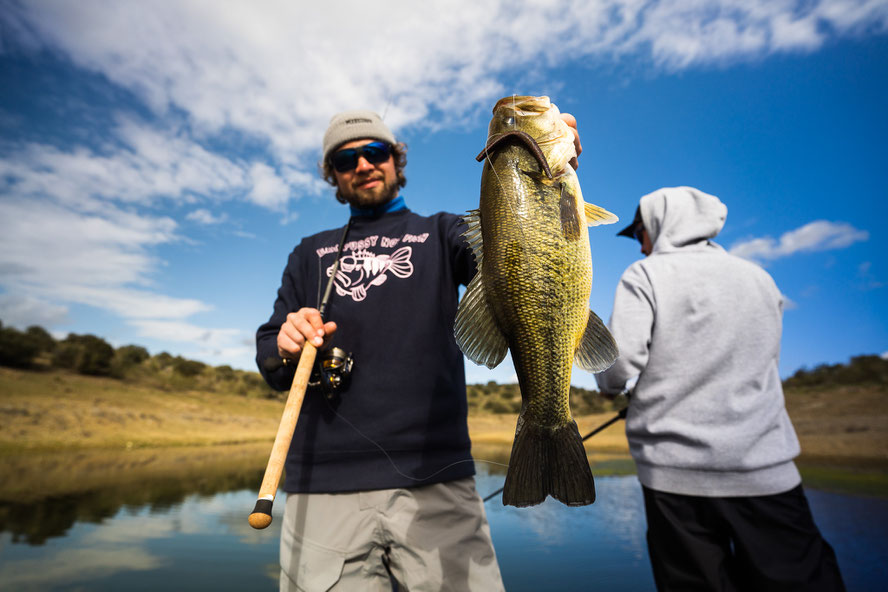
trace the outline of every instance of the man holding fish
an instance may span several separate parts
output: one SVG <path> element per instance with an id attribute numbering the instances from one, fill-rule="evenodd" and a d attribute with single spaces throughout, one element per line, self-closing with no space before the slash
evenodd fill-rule
<path id="1" fill-rule="evenodd" d="M 636 377 L 626 420 L 626 432 L 643 489 L 648 526 L 648 546 L 654 577 L 659 590 L 766 591 L 801 590 L 844 591 L 834 551 L 815 526 L 793 459 L 800 453 L 799 443 L 785 407 L 778 365 L 781 336 L 783 297 L 769 274 L 757 265 L 729 254 L 712 240 L 724 226 L 728 209 L 718 198 L 691 187 L 662 188 L 641 198 L 634 221 L 618 235 L 637 238 L 646 258 L 631 265 L 620 279 L 609 326 L 622 352 L 616 364 L 596 377 L 603 393 L 615 395 Z"/>
<path id="2" fill-rule="evenodd" d="M 453 334 L 460 285 L 468 285 L 478 269 L 473 252 L 462 235 L 468 230 L 461 217 L 443 212 L 426 218 L 410 211 L 399 191 L 404 185 L 405 150 L 375 112 L 351 110 L 334 116 L 324 137 L 322 165 L 325 179 L 336 188 L 336 198 L 350 207 L 350 225 L 304 238 L 290 255 L 270 320 L 257 331 L 257 362 L 266 381 L 277 390 L 289 389 L 294 364 L 266 365 L 268 358 L 298 359 L 306 340 L 321 348 L 335 346 L 352 353 L 355 362 L 348 387 L 331 397 L 311 392 L 306 396 L 287 457 L 284 490 L 288 493 L 281 535 L 281 589 L 365 590 L 390 588 L 390 578 L 410 590 L 503 590 L 482 501 L 475 490 L 467 424 L 466 389 L 462 355 Z M 321 290 L 329 277 L 337 288 L 323 320 L 318 312 Z M 571 148 L 566 160 L 574 160 L 581 150 L 573 118 L 565 114 Z M 343 267 L 334 266 L 341 240 Z M 396 338 L 379 340 L 401 326 Z"/>

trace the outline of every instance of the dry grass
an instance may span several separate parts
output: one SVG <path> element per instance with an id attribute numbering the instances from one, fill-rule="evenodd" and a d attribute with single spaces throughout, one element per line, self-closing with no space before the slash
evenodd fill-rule
<path id="1" fill-rule="evenodd" d="M 47 373 L 27 372 L 0 368 L 0 451 L 55 450 L 77 448 L 133 448 L 148 446 L 171 446 L 253 442 L 273 439 L 283 407 L 283 402 L 264 399 L 249 399 L 239 395 L 196 392 L 171 392 L 125 383 L 109 378 L 97 378 L 57 372 Z"/>
<path id="2" fill-rule="evenodd" d="M 284 406 L 282 401 L 194 391 L 170 392 L 109 379 L 57 372 L 29 372 L 0 368 L 0 452 L 89 448 L 128 448 L 197 445 L 272 441 Z M 787 407 L 802 444 L 803 460 L 836 461 L 888 468 L 888 394 L 882 387 L 868 386 L 824 390 L 810 389 L 786 391 Z M 517 416 L 513 414 L 470 415 L 469 421 L 470 433 L 476 450 L 508 450 L 513 439 Z M 618 421 L 585 443 L 591 458 L 626 455 L 628 450 L 623 421 Z M 582 435 L 614 417 L 614 412 L 576 417 Z"/>
<path id="3" fill-rule="evenodd" d="M 786 405 L 801 443 L 803 460 L 816 461 L 830 461 L 888 468 L 888 391 L 882 386 L 849 386 L 830 389 L 794 389 L 786 391 Z"/>
<path id="4" fill-rule="evenodd" d="M 501 450 L 505 449 L 505 459 L 508 460 L 509 451 L 513 440 L 518 414 L 497 414 L 495 415 L 475 415 L 469 417 L 470 436 L 473 444 L 473 455 L 477 457 L 485 453 L 489 456 L 503 457 Z M 628 443 L 625 435 L 623 421 L 617 421 L 585 442 L 587 454 L 592 460 L 616 457 L 626 457 L 628 453 Z M 605 413 L 575 417 L 580 433 L 584 436 L 614 417 L 616 413 Z"/>
<path id="5" fill-rule="evenodd" d="M 173 392 L 107 379 L 57 372 L 24 372 L 0 367 L 0 500 L 18 499 L 37 489 L 47 495 L 122 487 L 121 480 L 172 490 L 189 480 L 204 480 L 209 490 L 232 479 L 229 471 L 234 464 L 240 467 L 240 479 L 257 484 L 283 409 L 283 401 L 195 391 Z M 787 406 L 803 447 L 799 464 L 806 484 L 837 491 L 888 496 L 888 393 L 883 387 L 788 390 L 786 394 Z M 474 457 L 499 473 L 508 462 L 517 418 L 515 414 L 481 414 L 468 417 Z M 585 442 L 595 475 L 633 472 L 622 421 L 618 421 Z M 583 436 L 615 416 L 614 412 L 576 417 L 580 432 Z"/>
<path id="6" fill-rule="evenodd" d="M 823 390 L 813 389 L 793 389 L 786 392 L 787 408 L 797 432 L 802 448 L 801 462 L 835 464 L 888 469 L 888 391 L 875 385 Z M 517 416 L 513 414 L 471 416 L 469 423 L 472 440 L 476 447 L 488 450 L 495 446 L 510 446 L 513 439 Z M 628 444 L 624 431 L 624 424 L 620 420 L 586 442 L 586 448 L 591 458 L 617 454 L 628 454 Z M 580 433 L 584 435 L 613 417 L 612 413 L 576 417 Z"/>

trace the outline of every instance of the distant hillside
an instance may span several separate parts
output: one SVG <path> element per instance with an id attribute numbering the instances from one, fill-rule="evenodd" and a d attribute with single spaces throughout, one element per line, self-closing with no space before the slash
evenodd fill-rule
<path id="1" fill-rule="evenodd" d="M 806 369 L 800 369 L 792 376 L 783 382 L 785 388 L 816 387 L 837 387 L 857 385 L 888 385 L 888 360 L 876 355 L 853 356 L 848 364 L 820 365 L 810 370 Z"/>
<path id="2" fill-rule="evenodd" d="M 191 390 L 212 393 L 238 394 L 246 397 L 281 398 L 281 394 L 269 388 L 258 372 L 236 370 L 226 365 L 216 367 L 163 352 L 152 357 L 143 346 L 127 345 L 115 349 L 102 338 L 92 335 L 69 334 L 64 340 L 56 340 L 43 328 L 34 325 L 24 331 L 4 326 L 0 323 L 0 365 L 24 370 L 41 371 L 60 369 L 90 376 L 107 377 L 131 384 L 171 391 Z M 855 356 L 847 364 L 821 365 L 811 369 L 801 369 L 783 383 L 785 388 L 799 390 L 856 386 L 888 386 L 888 360 L 875 355 Z M 520 410 L 521 400 L 518 384 L 488 383 L 467 386 L 468 410 L 473 414 L 513 414 Z M 577 415 L 587 415 L 613 411 L 625 405 L 625 400 L 609 401 L 594 390 L 571 387 L 570 402 L 572 412 Z"/>
<path id="3" fill-rule="evenodd" d="M 67 370 L 81 375 L 112 378 L 130 384 L 170 391 L 194 390 L 207 392 L 232 393 L 248 397 L 279 398 L 280 394 L 272 390 L 258 373 L 234 369 L 226 365 L 213 367 L 198 361 L 190 360 L 164 352 L 151 356 L 143 346 L 127 345 L 115 349 L 103 339 L 94 335 L 69 334 L 64 340 L 56 340 L 40 326 L 32 326 L 23 332 L 0 324 L 0 366 L 35 371 L 45 371 L 50 369 Z"/>
<path id="4" fill-rule="evenodd" d="M 516 414 L 520 411 L 521 403 L 521 396 L 518 384 L 499 384 L 492 381 L 484 384 L 467 385 L 467 397 L 470 413 Z M 612 401 L 605 398 L 597 391 L 570 386 L 570 404 L 571 412 L 575 415 L 587 415 L 615 411 L 624 407 L 626 403 L 625 399 L 621 397 Z"/>

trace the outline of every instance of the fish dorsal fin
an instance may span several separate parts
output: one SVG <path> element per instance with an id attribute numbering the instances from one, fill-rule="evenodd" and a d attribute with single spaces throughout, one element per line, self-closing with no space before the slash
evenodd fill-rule
<path id="1" fill-rule="evenodd" d="M 619 220 L 616 215 L 596 205 L 584 202 L 585 215 L 588 226 L 592 226 L 612 224 Z"/>
<path id="2" fill-rule="evenodd" d="M 586 328 L 584 332 L 575 356 L 574 361 L 577 366 L 587 371 L 595 373 L 604 371 L 614 363 L 619 355 L 619 351 L 615 341 L 608 329 L 597 315 L 590 310 Z"/>
<path id="3" fill-rule="evenodd" d="M 493 313 L 487 302 L 483 285 L 480 267 L 479 271 L 470 282 L 457 311 L 454 328 L 455 339 L 462 352 L 474 363 L 492 368 L 496 367 L 504 358 L 509 349 L 506 339 L 496 324 Z"/>
<path id="4" fill-rule="evenodd" d="M 467 230 L 462 235 L 471 249 L 475 258 L 477 270 L 481 269 L 483 254 L 483 244 L 480 209 L 468 210 L 467 214 L 462 217 L 467 226 Z"/>

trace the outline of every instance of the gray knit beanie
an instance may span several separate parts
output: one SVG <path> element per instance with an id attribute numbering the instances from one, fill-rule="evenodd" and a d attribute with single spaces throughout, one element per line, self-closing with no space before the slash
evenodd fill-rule
<path id="1" fill-rule="evenodd" d="M 335 115 L 331 118 L 329 126 L 323 138 L 323 157 L 325 162 L 332 151 L 344 143 L 359 139 L 370 138 L 384 141 L 396 145 L 396 139 L 377 114 L 371 111 L 363 110 L 350 110 Z"/>

